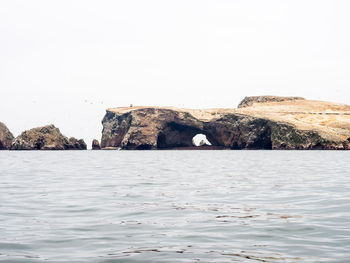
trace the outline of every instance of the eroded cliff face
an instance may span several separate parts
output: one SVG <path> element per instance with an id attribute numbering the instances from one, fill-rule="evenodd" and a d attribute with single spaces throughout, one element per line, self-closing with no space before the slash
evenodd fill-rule
<path id="1" fill-rule="evenodd" d="M 41 127 L 35 128 L 25 131 L 19 136 L 15 138 L 11 146 L 11 150 L 87 150 L 87 145 L 82 139 L 78 140 L 73 137 L 69 138 L 69 139 L 62 134 L 59 129 L 52 125 L 49 125 Z"/>
<path id="2" fill-rule="evenodd" d="M 169 109 L 155 108 L 143 108 L 119 114 L 108 110 L 103 120 L 103 129 L 101 143 L 101 148 L 112 147 L 119 147 L 123 149 L 164 149 L 178 147 L 192 147 L 192 137 L 203 130 L 203 123 L 186 112 L 181 112 Z"/>
<path id="3" fill-rule="evenodd" d="M 11 145 L 14 138 L 14 137 L 10 131 L 9 130 L 4 123 L 0 122 L 0 150 L 5 150 L 9 149 Z"/>
<path id="4" fill-rule="evenodd" d="M 350 127 L 350 107 L 338 112 L 343 117 L 342 121 L 331 127 L 319 125 L 312 119 L 309 125 L 303 121 L 301 126 L 298 122 L 300 115 L 310 114 L 315 116 L 314 112 L 304 113 L 305 108 L 299 103 L 306 100 L 299 99 L 275 100 L 265 99 L 260 99 L 259 108 L 255 110 L 254 102 L 251 106 L 246 106 L 242 109 L 213 109 L 199 110 L 151 107 L 116 108 L 108 110 L 102 122 L 103 128 L 101 144 L 101 148 L 112 147 L 124 149 L 168 149 L 186 147 L 193 147 L 192 139 L 197 134 L 205 134 L 212 145 L 211 147 L 206 146 L 205 149 L 215 148 L 232 149 L 349 149 Z M 288 112 L 275 113 L 282 108 Z M 262 105 L 266 107 L 264 115 L 262 111 Z M 302 106 L 301 112 L 294 111 Z M 283 107 L 283 103 L 287 103 L 288 107 Z M 317 117 L 323 116 L 318 112 Z M 293 114 L 292 118 L 287 114 Z M 330 117 L 325 114 L 325 118 Z M 290 103 L 295 106 L 294 109 Z"/>
<path id="5" fill-rule="evenodd" d="M 206 132 L 211 134 L 217 140 L 218 144 L 230 149 L 321 149 L 319 148 L 326 149 L 336 147 L 332 142 L 329 142 L 320 137 L 315 131 L 305 131 L 299 130 L 289 124 L 272 121 L 271 120 L 244 115 L 236 114 L 227 114 L 222 118 L 206 124 Z"/>

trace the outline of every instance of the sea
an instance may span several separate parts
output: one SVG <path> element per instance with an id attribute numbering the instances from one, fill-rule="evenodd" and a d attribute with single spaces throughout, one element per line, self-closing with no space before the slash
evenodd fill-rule
<path id="1" fill-rule="evenodd" d="M 257 151 L 253 150 L 189 151 L 164 150 L 160 151 L 0 151 L 0 262 L 27 263 L 55 262 L 76 263 L 151 262 L 269 262 L 273 263 L 326 262 L 350 262 L 350 151 Z"/>

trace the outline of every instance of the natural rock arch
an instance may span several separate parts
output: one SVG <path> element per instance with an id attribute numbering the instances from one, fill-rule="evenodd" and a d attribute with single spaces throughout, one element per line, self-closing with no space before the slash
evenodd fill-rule
<path id="1" fill-rule="evenodd" d="M 189 110 L 189 112 L 168 108 L 147 107 L 143 108 L 125 109 L 124 108 L 112 110 L 107 112 L 103 120 L 103 130 L 101 142 L 101 147 L 106 148 L 110 147 L 124 149 L 153 149 L 196 148 L 191 141 L 196 134 L 205 134 L 212 145 L 205 148 L 208 149 L 327 149 L 338 148 L 342 149 L 348 147 L 349 141 L 343 142 L 344 146 L 327 140 L 320 136 L 317 131 L 311 130 L 301 130 L 288 123 L 233 112 L 229 113 L 217 114 L 210 111 L 203 115 L 203 110 Z"/>
<path id="2" fill-rule="evenodd" d="M 205 132 L 198 127 L 189 125 L 185 125 L 174 122 L 168 122 L 162 130 L 159 131 L 157 139 L 157 149 L 167 149 L 183 147 L 191 148 L 196 146 L 193 145 L 193 138 L 198 134 L 202 134 Z M 215 141 L 214 139 L 211 140 Z"/>

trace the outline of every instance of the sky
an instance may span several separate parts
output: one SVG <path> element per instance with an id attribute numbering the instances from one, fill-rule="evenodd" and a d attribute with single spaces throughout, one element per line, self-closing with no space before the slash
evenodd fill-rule
<path id="1" fill-rule="evenodd" d="M 28 129 L 53 123 L 68 137 L 84 138 L 89 146 L 93 138 L 101 139 L 101 121 L 107 108 L 134 105 L 187 107 L 191 108 L 236 107 L 245 96 L 258 95 L 300 96 L 310 99 L 331 101 L 350 104 L 350 1 L 344 0 L 273 0 L 137 0 L 119 1 L 61 0 L 57 1 L 39 0 L 0 0 L 0 121 L 5 123 L 15 136 Z"/>

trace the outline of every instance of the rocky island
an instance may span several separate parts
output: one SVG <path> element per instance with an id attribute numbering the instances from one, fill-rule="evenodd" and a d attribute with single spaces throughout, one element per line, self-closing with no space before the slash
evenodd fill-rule
<path id="1" fill-rule="evenodd" d="M 350 106 L 336 103 L 308 100 L 298 97 L 257 96 L 255 97 L 247 97 L 240 103 L 238 108 L 190 109 L 186 109 L 171 107 L 122 107 L 108 109 L 102 121 L 103 127 L 101 143 L 101 148 L 130 149 L 179 149 L 183 148 L 187 149 L 196 148 L 193 144 L 193 137 L 198 134 L 205 134 L 211 145 L 199 146 L 208 149 L 327 149 L 337 149 L 346 150 L 350 149 Z"/>
<path id="2" fill-rule="evenodd" d="M 25 131 L 19 136 L 13 140 L 11 145 L 9 148 L 12 150 L 87 150 L 87 145 L 82 139 L 78 140 L 73 137 L 69 138 L 69 139 L 62 134 L 59 129 L 52 125 L 43 126 L 35 128 Z"/>

